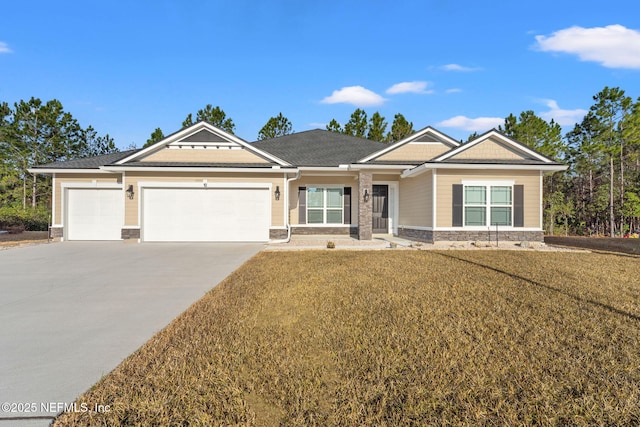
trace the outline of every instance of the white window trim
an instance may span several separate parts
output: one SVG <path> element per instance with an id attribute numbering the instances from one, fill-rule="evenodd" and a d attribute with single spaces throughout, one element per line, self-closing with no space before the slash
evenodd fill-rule
<path id="1" fill-rule="evenodd" d="M 513 180 L 502 180 L 498 181 L 488 180 L 462 180 L 463 190 L 463 208 L 462 212 L 463 216 L 462 221 L 463 229 L 472 231 L 487 230 L 487 228 L 495 229 L 497 226 L 499 230 L 522 230 L 522 227 L 513 227 L 514 219 L 514 200 L 513 202 L 515 181 Z M 470 226 L 466 225 L 466 194 L 465 190 L 467 186 L 483 186 L 486 190 L 486 198 L 484 206 L 486 212 L 485 217 L 486 222 L 485 225 L 479 226 Z M 500 207 L 500 206 L 504 207 L 508 206 L 511 207 L 511 216 L 510 221 L 511 225 L 491 225 L 491 207 L 493 206 Z M 491 187 L 511 187 L 511 205 L 491 205 Z"/>
<path id="2" fill-rule="evenodd" d="M 313 226 L 318 227 L 322 226 L 329 227 L 349 225 L 352 224 L 344 224 L 344 191 L 345 185 L 337 184 L 307 184 L 306 187 L 307 196 L 306 211 L 306 221 L 308 226 Z M 323 223 L 309 223 L 309 203 L 308 190 L 311 188 L 322 188 L 324 194 L 323 198 L 324 206 L 321 208 L 310 208 L 316 210 L 323 209 Z M 326 205 L 327 201 L 326 194 L 327 189 L 342 189 L 341 207 L 340 209 L 342 213 L 340 223 L 327 223 L 327 210 L 332 209 L 336 210 L 338 208 L 328 208 Z"/>

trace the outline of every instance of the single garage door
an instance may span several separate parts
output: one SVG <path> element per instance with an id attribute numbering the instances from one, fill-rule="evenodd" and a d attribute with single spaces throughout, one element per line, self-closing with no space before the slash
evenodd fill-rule
<path id="1" fill-rule="evenodd" d="M 269 240 L 269 228 L 271 220 L 269 192 L 269 188 L 143 188 L 143 205 L 142 240 L 147 241 L 199 241 L 203 242 L 264 241 Z"/>
<path id="2" fill-rule="evenodd" d="M 66 239 L 71 240 L 120 240 L 123 221 L 123 204 L 124 196 L 121 189 L 91 188 L 83 189 L 68 188 L 67 193 L 67 210 Z"/>

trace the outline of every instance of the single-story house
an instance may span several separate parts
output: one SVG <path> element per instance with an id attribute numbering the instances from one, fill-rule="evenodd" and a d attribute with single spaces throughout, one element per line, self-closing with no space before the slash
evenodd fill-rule
<path id="1" fill-rule="evenodd" d="M 542 241 L 542 185 L 544 173 L 563 170 L 565 166 L 494 130 L 488 132 L 469 142 L 461 143 L 431 127 L 427 127 L 396 143 L 385 144 L 322 130 L 312 130 L 251 143 L 204 122 L 197 122 L 146 148 L 37 166 L 30 172 L 51 175 L 53 182 L 52 213 L 52 236 L 67 240 L 135 240 L 144 242 L 191 241 L 223 242 L 242 241 L 280 241 L 296 234 L 344 234 L 367 240 L 377 233 L 390 234 L 426 242 L 456 240 L 485 240 L 489 229 L 503 240 Z"/>

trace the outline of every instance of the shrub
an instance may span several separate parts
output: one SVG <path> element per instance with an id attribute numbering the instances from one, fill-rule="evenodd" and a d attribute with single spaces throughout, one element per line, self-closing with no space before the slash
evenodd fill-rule
<path id="1" fill-rule="evenodd" d="M 14 207 L 6 206 L 4 207 L 0 207 L 0 229 L 13 229 L 22 228 L 28 231 L 45 231 L 48 229 L 49 219 L 49 209 L 45 207 L 38 207 L 34 209 L 30 208 L 24 209 L 20 207 Z"/>

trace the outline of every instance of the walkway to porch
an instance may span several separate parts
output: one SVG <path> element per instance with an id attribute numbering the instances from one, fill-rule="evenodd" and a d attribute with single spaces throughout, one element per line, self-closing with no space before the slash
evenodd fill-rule
<path id="1" fill-rule="evenodd" d="M 318 249 L 327 248 L 328 242 L 333 242 L 336 249 L 367 250 L 385 249 L 394 247 L 399 248 L 410 248 L 413 242 L 387 234 L 374 234 L 372 240 L 361 240 L 345 235 L 293 235 L 289 243 L 280 243 L 268 244 L 267 250 L 307 249 Z"/>
<path id="2" fill-rule="evenodd" d="M 400 250 L 426 250 L 433 249 L 442 250 L 455 249 L 494 250 L 523 250 L 562 251 L 571 249 L 558 247 L 541 243 L 530 243 L 525 246 L 518 242 L 501 242 L 496 246 L 495 242 L 490 244 L 486 242 L 446 241 L 431 243 L 415 242 L 388 234 L 374 234 L 372 240 L 360 240 L 344 235 L 293 235 L 289 243 L 277 243 L 267 244 L 266 250 L 278 251 L 285 250 L 326 249 L 329 242 L 333 242 L 335 249 L 352 250 L 381 250 L 385 249 Z"/>

